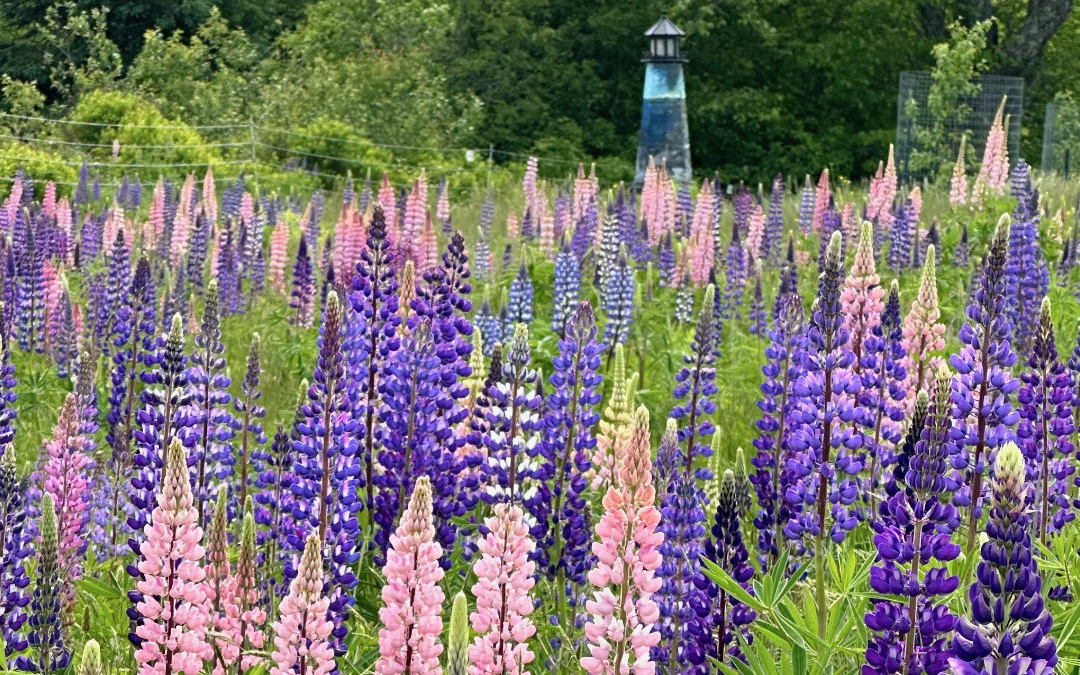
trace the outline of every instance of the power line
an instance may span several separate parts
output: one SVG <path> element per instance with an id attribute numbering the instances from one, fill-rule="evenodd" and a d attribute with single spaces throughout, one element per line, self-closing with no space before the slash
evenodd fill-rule
<path id="1" fill-rule="evenodd" d="M 123 127 L 145 129 L 169 129 L 173 130 L 194 129 L 224 129 L 247 128 L 247 124 L 201 125 L 149 125 L 125 123 L 118 124 L 97 122 L 88 122 L 69 120 L 53 119 L 20 115 L 0 112 L 0 117 L 29 121 L 76 126 L 109 127 Z"/>
<path id="2" fill-rule="evenodd" d="M 122 144 L 121 149 L 169 149 L 178 150 L 198 148 L 235 147 L 245 147 L 251 144 L 247 142 L 222 142 L 220 143 L 190 144 L 172 144 L 148 145 Z M 85 147 L 113 148 L 113 143 L 99 143 L 57 140 L 5 134 L 0 134 L 0 139 L 8 139 L 31 143 L 42 143 L 54 145 Z"/>
<path id="3" fill-rule="evenodd" d="M 465 152 L 469 150 L 480 152 L 477 148 L 451 147 L 421 146 L 416 146 L 381 143 L 364 139 L 363 140 L 321 136 L 272 127 L 255 127 L 261 131 L 264 131 L 333 142 L 348 143 L 369 147 L 378 147 L 382 148 L 427 151 L 443 153 L 456 152 Z"/>

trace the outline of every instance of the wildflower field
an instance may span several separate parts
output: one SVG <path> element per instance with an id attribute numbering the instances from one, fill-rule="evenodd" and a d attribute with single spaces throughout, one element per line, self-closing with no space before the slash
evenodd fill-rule
<path id="1" fill-rule="evenodd" d="M 3 361 L 0 376 L 0 619 L 8 670 L 45 673 L 386 674 L 653 673 L 1021 675 L 1080 672 L 1080 481 L 1076 448 L 1080 439 L 1080 253 L 1073 185 L 1007 157 L 1000 112 L 980 163 L 969 172 L 961 156 L 946 182 L 900 185 L 891 152 L 869 184 L 778 175 L 772 185 L 677 184 L 654 162 L 637 189 L 582 168 L 561 180 L 540 180 L 534 158 L 511 180 L 461 196 L 446 180 L 420 170 L 398 185 L 378 176 L 299 199 L 284 185 L 262 190 L 250 176 L 218 186 L 211 172 L 104 184 L 86 164 L 70 191 L 20 169 L 0 205 Z"/>

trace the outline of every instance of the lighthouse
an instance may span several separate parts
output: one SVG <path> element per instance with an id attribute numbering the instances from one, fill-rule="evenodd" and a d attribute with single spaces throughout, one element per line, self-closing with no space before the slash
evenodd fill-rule
<path id="1" fill-rule="evenodd" d="M 680 182 L 690 182 L 692 175 L 683 66 L 686 60 L 681 51 L 680 40 L 686 34 L 664 15 L 644 33 L 648 41 L 648 50 L 642 60 L 646 65 L 639 142 L 636 160 L 635 184 L 642 185 L 650 157 L 659 165 L 662 161 L 666 162 L 668 175 Z"/>

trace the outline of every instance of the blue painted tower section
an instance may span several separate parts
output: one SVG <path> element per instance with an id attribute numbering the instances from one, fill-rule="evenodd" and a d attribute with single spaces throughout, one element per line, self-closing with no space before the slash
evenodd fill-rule
<path id="1" fill-rule="evenodd" d="M 687 60 L 681 51 L 681 39 L 685 34 L 664 15 L 644 33 L 649 40 L 649 48 L 645 55 L 646 70 L 638 150 L 636 160 L 635 184 L 639 186 L 643 183 L 645 172 L 651 156 L 658 167 L 664 161 L 669 176 L 680 182 L 690 182 L 692 175 L 685 87 L 682 64 Z"/>

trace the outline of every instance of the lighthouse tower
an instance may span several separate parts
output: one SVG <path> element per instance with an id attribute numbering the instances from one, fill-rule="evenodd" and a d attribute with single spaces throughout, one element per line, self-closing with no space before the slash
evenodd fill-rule
<path id="1" fill-rule="evenodd" d="M 635 184 L 641 185 L 651 156 L 659 167 L 662 160 L 666 162 L 668 175 L 680 182 L 689 182 L 692 176 L 683 69 L 682 65 L 686 60 L 680 49 L 680 40 L 686 34 L 664 15 L 645 32 L 650 46 L 643 60 L 646 70 L 636 167 Z"/>

